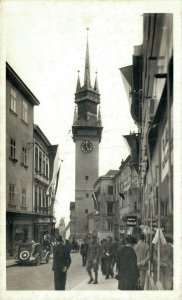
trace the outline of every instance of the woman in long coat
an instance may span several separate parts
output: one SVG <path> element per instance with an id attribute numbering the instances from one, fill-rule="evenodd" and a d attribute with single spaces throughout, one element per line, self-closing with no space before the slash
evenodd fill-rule
<path id="1" fill-rule="evenodd" d="M 137 266 L 137 258 L 134 249 L 132 248 L 136 241 L 134 237 L 131 236 L 126 238 L 126 245 L 119 249 L 117 257 L 118 277 L 118 289 L 123 290 L 135 290 L 136 288 L 136 284 L 139 277 L 139 272 Z"/>

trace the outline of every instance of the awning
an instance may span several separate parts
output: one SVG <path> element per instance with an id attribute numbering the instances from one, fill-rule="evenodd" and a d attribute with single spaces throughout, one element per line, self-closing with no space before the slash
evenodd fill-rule
<path id="1" fill-rule="evenodd" d="M 131 65 L 132 66 L 128 66 L 126 67 L 120 68 L 121 75 L 124 86 L 126 92 L 130 107 L 131 107 L 131 94 L 132 84 L 132 80 L 133 66 Z"/>

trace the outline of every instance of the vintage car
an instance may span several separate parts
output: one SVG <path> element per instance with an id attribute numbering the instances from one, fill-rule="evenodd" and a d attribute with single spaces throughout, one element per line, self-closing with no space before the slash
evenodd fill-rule
<path id="1" fill-rule="evenodd" d="M 41 249 L 41 245 L 38 243 L 21 243 L 19 246 L 19 248 L 17 256 L 15 260 L 15 262 L 21 265 L 30 265 L 30 264 L 38 266 L 43 262 L 48 263 L 50 255 L 50 252 L 46 250 Z"/>

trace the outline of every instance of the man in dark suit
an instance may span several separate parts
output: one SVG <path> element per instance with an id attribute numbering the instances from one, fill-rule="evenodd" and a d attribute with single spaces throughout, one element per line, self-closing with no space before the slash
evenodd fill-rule
<path id="1" fill-rule="evenodd" d="M 117 257 L 118 275 L 119 282 L 118 283 L 118 289 L 123 290 L 135 290 L 136 288 L 136 284 L 139 277 L 139 272 L 137 266 L 137 258 L 134 250 L 133 247 L 136 242 L 136 239 L 132 236 L 128 236 L 126 239 L 126 245 L 119 249 Z"/>
<path id="2" fill-rule="evenodd" d="M 70 254 L 68 250 L 64 245 L 63 243 L 62 236 L 60 236 L 57 238 L 57 242 L 58 242 L 53 248 L 53 264 L 52 269 L 54 272 L 54 278 L 55 286 L 55 290 L 65 290 L 66 279 L 67 271 L 71 263 L 71 259 Z"/>

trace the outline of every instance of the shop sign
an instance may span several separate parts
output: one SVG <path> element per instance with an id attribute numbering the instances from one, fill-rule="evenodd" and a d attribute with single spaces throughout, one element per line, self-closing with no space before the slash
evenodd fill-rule
<path id="1" fill-rule="evenodd" d="M 137 217 L 135 216 L 127 216 L 126 219 L 126 225 L 130 227 L 138 226 L 137 225 Z"/>
<path id="2" fill-rule="evenodd" d="M 38 218 L 37 223 L 50 223 L 50 218 Z"/>

